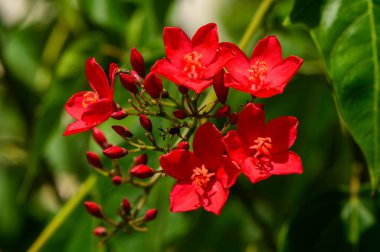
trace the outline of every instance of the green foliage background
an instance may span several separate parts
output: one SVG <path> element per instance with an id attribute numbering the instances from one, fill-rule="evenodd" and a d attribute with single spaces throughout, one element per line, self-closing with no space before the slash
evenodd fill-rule
<path id="1" fill-rule="evenodd" d="M 294 54 L 305 59 L 303 66 L 282 95 L 260 101 L 265 103 L 268 119 L 289 114 L 300 119 L 299 136 L 293 149 L 301 156 L 305 172 L 301 175 L 274 177 L 252 186 L 245 177 L 239 178 L 220 217 L 199 210 L 194 212 L 173 214 L 169 212 L 169 192 L 174 181 L 170 178 L 162 180 L 153 190 L 147 207 L 157 207 L 159 211 L 158 219 L 149 224 L 149 233 L 121 233 L 112 238 L 107 247 L 99 248 L 91 230 L 99 223 L 88 215 L 80 204 L 46 243 L 41 251 L 148 251 L 380 251 L 379 235 L 380 197 L 376 194 L 380 171 L 379 99 L 380 85 L 380 2 L 376 0 L 278 0 L 273 3 L 245 51 L 249 54 L 258 40 L 269 34 L 277 35 L 282 44 L 284 56 Z M 75 193 L 88 176 L 94 173 L 86 162 L 84 154 L 86 150 L 100 151 L 87 133 L 63 138 L 62 133 L 71 119 L 63 112 L 63 105 L 73 93 L 89 88 L 83 72 L 86 59 L 93 56 L 105 69 L 111 61 L 128 66 L 130 49 L 135 46 L 144 56 L 149 67 L 157 59 L 163 57 L 162 30 L 164 26 L 178 26 L 175 7 L 182 1 L 150 0 L 41 0 L 26 1 L 28 10 L 18 22 L 10 24 L 1 16 L 0 34 L 0 251 L 26 251 L 53 217 Z M 238 43 L 262 0 L 226 0 L 216 16 L 209 17 L 209 21 L 215 21 L 229 41 Z M 100 177 L 86 199 L 101 202 L 109 216 L 114 214 L 123 197 L 135 200 L 136 194 L 130 186 L 114 187 L 108 179 Z M 231 90 L 229 104 L 236 109 L 250 98 L 245 95 Z M 100 127 L 114 143 L 121 141 L 108 127 L 116 122 L 111 120 Z M 136 118 L 128 118 L 122 122 L 138 135 L 139 127 Z M 118 87 L 116 100 L 127 100 L 127 93 Z M 37 8 L 43 13 L 37 18 L 29 17 Z M 149 164 L 156 167 L 155 155 L 151 154 Z M 134 157 L 128 156 L 122 161 L 127 165 Z"/>

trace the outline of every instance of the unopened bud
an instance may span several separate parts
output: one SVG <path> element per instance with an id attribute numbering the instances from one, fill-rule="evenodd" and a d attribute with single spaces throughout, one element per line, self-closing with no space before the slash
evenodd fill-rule
<path id="1" fill-rule="evenodd" d="M 96 227 L 93 231 L 93 234 L 98 237 L 103 237 L 107 235 L 107 231 L 105 227 L 101 226 Z"/>
<path id="2" fill-rule="evenodd" d="M 103 154 L 109 158 L 113 159 L 117 159 L 126 156 L 128 152 L 127 150 L 121 147 L 117 146 L 112 146 L 108 148 L 103 150 Z"/>
<path id="3" fill-rule="evenodd" d="M 144 114 L 140 114 L 139 117 L 140 124 L 146 131 L 151 132 L 152 132 L 152 124 L 149 118 Z"/>
<path id="4" fill-rule="evenodd" d="M 225 86 L 224 85 L 224 81 L 225 75 L 224 70 L 221 70 L 214 78 L 214 80 L 213 87 L 216 94 L 217 98 L 220 103 L 225 104 L 226 101 L 228 96 L 229 90 L 229 88 Z"/>
<path id="5" fill-rule="evenodd" d="M 94 202 L 88 201 L 87 201 L 83 203 L 88 213 L 97 218 L 102 218 L 103 216 L 103 212 L 101 206 L 100 206 Z"/>
<path id="6" fill-rule="evenodd" d="M 121 83 L 125 89 L 126 89 L 131 93 L 136 94 L 138 93 L 138 89 L 136 85 L 135 81 L 133 77 L 127 74 L 121 73 L 119 74 Z"/>
<path id="7" fill-rule="evenodd" d="M 232 114 L 230 114 L 230 123 L 233 125 L 237 123 L 239 116 L 240 115 L 236 112 Z"/>
<path id="8" fill-rule="evenodd" d="M 147 154 L 143 153 L 145 154 L 142 154 L 136 157 L 135 160 L 135 164 L 138 165 L 143 164 L 147 164 L 148 160 L 148 158 Z"/>
<path id="9" fill-rule="evenodd" d="M 141 86 L 143 82 L 143 80 L 137 72 L 133 70 L 131 70 L 130 73 L 131 77 L 133 78 L 136 85 Z"/>
<path id="10" fill-rule="evenodd" d="M 180 109 L 176 110 L 173 112 L 173 114 L 177 119 L 183 119 L 187 118 L 188 115 L 187 114 L 184 110 Z"/>
<path id="11" fill-rule="evenodd" d="M 163 86 L 162 81 L 158 76 L 157 74 L 150 72 L 146 77 L 144 83 L 144 88 L 149 95 L 154 99 L 159 98 L 163 90 Z"/>
<path id="12" fill-rule="evenodd" d="M 87 160 L 89 164 L 96 168 L 101 169 L 103 168 L 103 166 L 99 157 L 96 153 L 90 151 L 86 152 L 86 154 Z"/>
<path id="13" fill-rule="evenodd" d="M 112 127 L 114 131 L 122 137 L 124 138 L 128 138 L 133 137 L 133 133 L 129 131 L 126 127 L 117 125 L 113 125 Z"/>
<path id="14" fill-rule="evenodd" d="M 150 209 L 148 210 L 147 210 L 144 216 L 144 220 L 147 221 L 151 221 L 155 219 L 157 215 L 158 211 L 157 213 L 157 209 Z"/>
<path id="15" fill-rule="evenodd" d="M 112 118 L 116 120 L 121 120 L 127 117 L 128 115 L 128 113 L 123 111 L 124 110 L 120 110 L 113 112 L 111 115 Z"/>
<path id="16" fill-rule="evenodd" d="M 231 110 L 230 106 L 226 105 L 223 106 L 217 110 L 216 115 L 215 113 L 216 118 L 224 118 L 230 115 Z"/>
<path id="17" fill-rule="evenodd" d="M 130 62 L 133 68 L 141 77 L 145 77 L 145 63 L 143 58 L 141 54 L 136 48 L 132 48 L 130 55 Z"/>
<path id="18" fill-rule="evenodd" d="M 122 180 L 120 176 L 114 176 L 112 179 L 112 183 L 116 186 L 120 185 L 122 182 Z"/>
<path id="19" fill-rule="evenodd" d="M 179 92 L 183 94 L 187 94 L 188 92 L 188 88 L 187 88 L 184 86 L 178 86 L 178 88 Z"/>
<path id="20" fill-rule="evenodd" d="M 109 147 L 109 145 L 105 136 L 102 131 L 95 127 L 92 131 L 92 135 L 94 139 L 100 147 L 101 146 L 103 149 Z"/>
<path id="21" fill-rule="evenodd" d="M 128 214 L 129 213 L 131 209 L 131 205 L 129 201 L 125 198 L 124 198 L 122 202 L 122 208 L 124 211 L 124 212 Z"/>
<path id="22" fill-rule="evenodd" d="M 178 142 L 177 149 L 189 150 L 189 146 L 188 142 L 184 141 L 179 143 Z"/>
<path id="23" fill-rule="evenodd" d="M 130 174 L 135 177 L 142 179 L 150 177 L 154 175 L 155 173 L 155 171 L 151 168 L 143 164 L 140 164 L 134 167 L 130 170 Z"/>

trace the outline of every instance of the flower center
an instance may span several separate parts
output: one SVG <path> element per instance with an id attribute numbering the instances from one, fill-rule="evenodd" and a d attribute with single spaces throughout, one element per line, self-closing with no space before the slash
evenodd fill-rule
<path id="1" fill-rule="evenodd" d="M 206 188 L 208 182 L 209 182 L 211 177 L 215 175 L 215 173 L 209 173 L 207 169 L 206 169 L 204 165 L 203 164 L 201 168 L 197 167 L 194 169 L 193 170 L 193 174 L 191 177 L 191 178 L 195 183 L 198 187 L 200 187 L 204 189 Z"/>
<path id="2" fill-rule="evenodd" d="M 270 137 L 258 137 L 254 142 L 255 144 L 251 146 L 250 145 L 250 149 L 256 150 L 256 152 L 254 155 L 256 158 L 261 155 L 270 156 L 271 156 L 270 151 L 272 147 L 271 141 L 272 142 Z"/>
<path id="3" fill-rule="evenodd" d="M 258 60 L 252 65 L 248 68 L 249 76 L 249 80 L 253 83 L 252 88 L 252 90 L 256 90 L 262 83 L 262 82 L 267 75 L 267 72 L 268 68 L 266 63 Z"/>
<path id="4" fill-rule="evenodd" d="M 188 78 L 193 79 L 194 79 L 198 78 L 199 74 L 199 71 L 205 68 L 200 61 L 200 60 L 202 57 L 202 55 L 195 51 L 192 52 L 187 54 L 184 57 L 185 66 L 183 70 L 187 73 Z"/>
<path id="5" fill-rule="evenodd" d="M 98 101 L 99 99 L 99 97 L 98 93 L 90 91 L 88 92 L 86 92 L 83 96 L 82 105 L 85 109 L 86 108 L 90 105 Z"/>

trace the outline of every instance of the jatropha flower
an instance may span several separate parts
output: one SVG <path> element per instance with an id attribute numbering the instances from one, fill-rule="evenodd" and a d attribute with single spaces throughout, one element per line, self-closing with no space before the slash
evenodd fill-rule
<path id="1" fill-rule="evenodd" d="M 194 137 L 193 146 L 193 152 L 183 149 L 176 149 L 167 154 L 160 157 L 160 163 L 162 168 L 165 173 L 178 180 L 171 191 L 170 200 L 170 210 L 173 212 L 181 212 L 194 210 L 203 206 L 205 210 L 209 211 L 216 214 L 220 214 L 229 194 L 229 188 L 236 182 L 236 177 L 240 174 L 240 170 L 236 164 L 229 159 L 224 153 L 224 148 L 220 131 L 212 124 L 208 122 L 199 127 Z"/>
<path id="2" fill-rule="evenodd" d="M 114 63 L 110 64 L 109 73 L 110 84 L 104 71 L 94 58 L 89 58 L 86 63 L 86 77 L 93 91 L 84 91 L 74 94 L 67 102 L 65 106 L 67 113 L 77 120 L 75 122 L 68 125 L 64 134 L 65 136 L 85 131 L 95 127 L 109 118 L 116 108 L 113 98 L 114 94 L 114 80 L 118 66 Z"/>
<path id="3" fill-rule="evenodd" d="M 200 93 L 213 83 L 213 77 L 221 70 L 225 63 L 231 56 L 229 51 L 225 50 L 219 51 L 219 41 L 217 27 L 215 23 L 209 23 L 199 28 L 191 40 L 180 28 L 174 27 L 165 27 L 163 34 L 163 39 L 165 47 L 166 58 L 157 61 L 151 71 L 159 74 L 178 85 L 194 90 L 196 93 Z"/>
<path id="4" fill-rule="evenodd" d="M 244 52 L 236 47 L 234 50 L 235 56 L 227 62 L 225 66 L 229 74 L 230 78 L 225 81 L 226 86 L 248 93 L 256 97 L 267 98 L 282 93 L 286 85 L 303 63 L 301 58 L 294 56 L 290 56 L 282 60 L 282 52 L 280 43 L 275 36 L 268 36 L 258 42 L 253 52 L 250 59 L 248 59 Z"/>
<path id="5" fill-rule="evenodd" d="M 237 124 L 237 131 L 231 130 L 223 139 L 227 152 L 231 158 L 239 164 L 243 173 L 249 178 L 252 183 L 255 183 L 274 175 L 300 174 L 303 170 L 300 158 L 296 153 L 288 150 L 296 140 L 298 120 L 290 116 L 285 116 L 274 119 L 265 124 L 265 115 L 264 110 L 249 102 L 241 112 Z"/>

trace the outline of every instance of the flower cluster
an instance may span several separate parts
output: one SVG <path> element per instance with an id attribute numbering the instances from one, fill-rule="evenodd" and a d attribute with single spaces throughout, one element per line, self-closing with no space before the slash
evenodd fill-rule
<path id="1" fill-rule="evenodd" d="M 149 191 L 161 177 L 167 175 L 177 180 L 170 194 L 170 211 L 175 212 L 191 211 L 202 207 L 207 211 L 219 215 L 227 200 L 231 188 L 240 174 L 244 174 L 253 184 L 275 175 L 299 174 L 303 171 L 300 157 L 294 152 L 289 150 L 296 140 L 298 121 L 295 117 L 285 116 L 273 119 L 266 123 L 264 106 L 255 102 L 255 98 L 268 98 L 281 93 L 304 61 L 295 55 L 283 58 L 280 44 L 275 36 L 268 36 L 257 43 L 249 59 L 239 47 L 229 42 L 219 42 L 216 24 L 210 23 L 199 28 L 193 37 L 189 38 L 184 31 L 176 27 L 165 27 L 163 35 L 166 56 L 156 62 L 146 74 L 144 58 L 134 47 L 131 51 L 130 63 L 133 69 L 120 68 L 114 63 L 110 64 L 108 77 L 92 57 L 86 63 L 86 77 L 93 91 L 85 91 L 74 94 L 65 105 L 66 110 L 76 121 L 68 126 L 64 135 L 70 135 L 92 129 L 94 139 L 103 150 L 103 156 L 112 159 L 112 168 L 105 168 L 98 153 L 87 151 L 87 160 L 99 173 L 110 177 L 115 186 L 128 183 L 144 190 L 136 206 L 132 206 L 127 199 L 123 199 L 119 212 L 121 222 L 116 222 L 105 215 L 98 204 L 94 202 L 85 202 L 86 209 L 93 216 L 102 219 L 117 230 L 145 230 L 144 223 L 153 220 L 157 214 L 157 210 L 153 209 L 147 210 L 145 215 L 139 217 L 139 212 L 143 209 Z M 146 133 L 144 138 L 137 137 L 124 125 L 113 125 L 112 129 L 124 140 L 123 146 L 115 145 L 108 142 L 106 136 L 96 126 L 110 118 L 121 120 L 128 116 L 135 116 Z M 231 111 L 231 107 L 227 105 L 230 88 L 250 95 L 251 99 L 240 111 Z M 117 75 L 130 96 L 124 108 L 114 100 L 114 84 Z M 146 150 L 160 152 L 159 167 L 155 169 L 149 166 Z M 127 171 L 120 167 L 119 158 L 139 152 L 143 152 L 136 157 Z M 102 226 L 93 231 L 95 235 L 108 238 L 106 229 Z M 168 91 L 165 85 L 174 85 L 161 80 L 162 77 L 178 86 L 178 92 Z M 159 117 L 163 119 L 160 125 L 153 125 L 151 117 Z M 208 93 L 216 93 L 216 99 L 211 99 Z"/>

